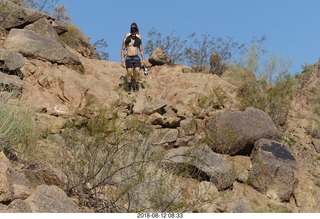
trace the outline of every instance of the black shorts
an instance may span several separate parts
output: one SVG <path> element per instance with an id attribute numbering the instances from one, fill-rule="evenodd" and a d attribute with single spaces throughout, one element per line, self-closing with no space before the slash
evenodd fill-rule
<path id="1" fill-rule="evenodd" d="M 141 66 L 141 62 L 139 56 L 130 56 L 126 57 L 126 63 L 125 61 L 126 67 L 127 68 L 140 68 Z"/>

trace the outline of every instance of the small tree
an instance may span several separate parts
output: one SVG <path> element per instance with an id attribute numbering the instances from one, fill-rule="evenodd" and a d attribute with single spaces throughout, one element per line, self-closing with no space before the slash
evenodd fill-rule
<path id="1" fill-rule="evenodd" d="M 171 60 L 175 63 L 179 62 L 193 67 L 197 71 L 202 71 L 207 68 L 211 67 L 211 73 L 221 74 L 229 63 L 240 63 L 241 57 L 247 53 L 248 49 L 245 44 L 236 42 L 231 38 L 224 39 L 220 37 L 213 37 L 208 34 L 203 34 L 199 39 L 194 32 L 185 39 L 181 39 L 179 36 L 175 36 L 173 30 L 169 36 L 164 36 L 153 27 L 148 34 L 149 38 L 145 47 L 145 52 L 150 55 L 155 48 L 162 47 Z M 219 65 L 217 66 L 211 58 L 211 54 L 215 52 L 219 55 Z"/>
<path id="2" fill-rule="evenodd" d="M 187 42 L 187 40 L 181 40 L 180 37 L 174 35 L 175 31 L 172 31 L 170 35 L 166 36 L 163 37 L 161 33 L 160 33 L 154 28 L 152 28 L 148 33 L 149 40 L 147 42 L 144 49 L 146 54 L 151 55 L 152 51 L 157 48 L 160 47 L 163 49 L 173 63 L 179 62 L 183 62 L 184 58 L 184 49 L 185 45 Z"/>
<path id="3" fill-rule="evenodd" d="M 71 19 L 71 17 L 70 16 L 66 14 L 67 9 L 66 8 L 64 5 L 59 5 L 61 6 L 57 6 L 54 8 L 54 12 L 52 16 L 58 20 L 61 21 L 65 22 L 69 22 Z"/>
<path id="4" fill-rule="evenodd" d="M 202 71 L 208 66 L 209 62 L 208 62 L 210 55 L 211 51 L 210 51 L 213 46 L 212 44 L 213 42 L 208 38 L 211 37 L 207 34 L 203 35 L 203 38 L 200 40 L 194 37 L 197 35 L 194 33 L 189 36 L 190 39 L 194 38 L 193 43 L 185 48 L 185 54 L 186 62 L 190 64 L 195 70 L 199 72 Z"/>
<path id="5" fill-rule="evenodd" d="M 192 39 L 192 43 L 185 47 L 185 63 L 194 67 L 201 66 L 205 66 L 209 67 L 212 61 L 211 54 L 215 52 L 219 55 L 219 62 L 228 64 L 232 62 L 237 62 L 237 58 L 242 55 L 246 53 L 247 51 L 246 45 L 236 42 L 231 38 L 224 39 L 220 37 L 211 37 L 210 34 L 203 34 L 200 39 L 197 38 L 195 32 L 189 36 L 190 42 Z M 194 69 L 198 71 L 204 69 Z M 212 65 L 211 68 L 213 71 Z"/>
<path id="6" fill-rule="evenodd" d="M 259 60 L 254 60 L 259 58 L 256 51 L 250 52 L 247 64 L 248 66 L 247 71 L 255 73 L 257 80 L 253 77 L 249 78 L 239 88 L 238 93 L 239 105 L 240 109 L 244 109 L 248 107 L 254 107 L 263 110 L 271 117 L 275 124 L 279 127 L 283 126 L 286 122 L 286 118 L 290 108 L 290 104 L 298 87 L 297 80 L 287 71 L 291 64 L 291 61 L 276 55 L 271 55 L 266 61 L 263 69 L 259 71 L 258 66 Z M 258 47 L 252 47 L 253 49 Z"/>
<path id="7" fill-rule="evenodd" d="M 226 69 L 226 65 L 223 63 L 222 63 L 220 55 L 216 52 L 213 52 L 210 58 L 210 73 L 212 73 L 220 76 Z"/>
<path id="8" fill-rule="evenodd" d="M 105 51 L 108 46 L 107 41 L 106 43 L 105 39 L 101 39 L 97 41 L 94 44 L 94 46 L 101 59 L 105 60 L 109 60 L 109 53 Z"/>

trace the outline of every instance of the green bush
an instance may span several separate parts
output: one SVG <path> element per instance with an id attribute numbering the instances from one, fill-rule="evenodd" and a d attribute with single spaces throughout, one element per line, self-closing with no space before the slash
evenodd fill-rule
<path id="1" fill-rule="evenodd" d="M 210 67 L 213 71 L 214 67 L 211 64 L 212 60 L 211 59 L 211 55 L 216 52 L 219 56 L 220 65 L 233 63 L 237 62 L 237 58 L 247 52 L 246 44 L 236 42 L 230 37 L 225 39 L 221 37 L 213 37 L 208 34 L 203 34 L 199 39 L 195 33 L 194 33 L 189 36 L 189 42 L 186 46 L 184 50 L 184 63 L 191 66 L 205 66 Z"/>
<path id="2" fill-rule="evenodd" d="M 145 203 L 151 201 L 141 200 L 141 194 L 147 187 L 151 190 L 149 195 L 153 193 L 152 189 L 158 189 L 157 184 L 164 180 L 165 175 L 159 167 L 159 161 L 162 157 L 161 152 L 147 146 L 145 140 L 151 130 L 143 123 L 132 117 L 125 120 L 119 119 L 114 111 L 106 108 L 98 112 L 96 116 L 92 118 L 87 122 L 86 126 L 79 129 L 74 126 L 75 122 L 71 122 L 63 135 L 66 142 L 62 152 L 65 156 L 59 162 L 61 167 L 68 177 L 68 191 L 72 194 L 81 197 L 91 196 L 89 200 L 96 212 L 130 212 L 146 210 Z M 99 189 L 112 184 L 116 189 L 116 193 L 108 198 L 103 200 L 99 199 Z M 122 202 L 131 202 L 132 204 L 126 210 Z"/>
<path id="3" fill-rule="evenodd" d="M 227 100 L 227 97 L 225 92 L 220 85 L 210 91 L 208 94 L 204 95 L 205 94 L 200 94 L 193 98 L 189 101 L 188 106 L 193 114 L 196 118 L 201 118 L 205 117 L 208 113 L 213 111 L 216 110 L 224 108 Z"/>
<path id="4" fill-rule="evenodd" d="M 67 10 L 65 6 L 63 5 L 59 5 L 61 6 L 56 6 L 54 9 L 54 11 L 52 15 L 53 17 L 59 21 L 68 22 L 72 19 L 71 18 L 66 12 Z"/>
<path id="5" fill-rule="evenodd" d="M 101 39 L 97 41 L 92 45 L 96 48 L 96 50 L 99 55 L 101 59 L 105 60 L 109 60 L 109 54 L 110 53 L 106 52 L 106 48 L 108 47 L 107 41 L 106 43 L 105 39 Z"/>
<path id="6" fill-rule="evenodd" d="M 23 155 L 28 151 L 26 150 L 31 150 L 31 146 L 34 146 L 36 141 L 35 120 L 35 116 L 33 110 L 27 107 L 19 105 L 13 104 L 4 103 L 0 101 L 0 140 L 4 144 L 3 147 L 11 147 L 19 145 L 19 147 L 14 148 Z"/>
<path id="7" fill-rule="evenodd" d="M 159 47 L 161 47 L 166 53 L 169 57 L 173 63 L 183 62 L 184 58 L 184 54 L 185 44 L 186 44 L 188 40 L 184 39 L 183 40 L 178 36 L 174 35 L 175 31 L 172 31 L 169 36 L 164 36 L 154 28 L 152 28 L 148 33 L 148 39 L 145 46 L 144 45 L 144 50 L 145 54 L 151 55 L 153 50 Z"/>
<path id="8" fill-rule="evenodd" d="M 272 119 L 277 126 L 280 127 L 284 125 L 287 119 L 287 114 L 291 107 L 291 103 L 296 92 L 299 86 L 296 78 L 291 75 L 286 69 L 290 66 L 290 61 L 286 62 L 285 60 L 278 56 L 271 56 L 269 60 L 266 63 L 264 70 L 258 75 L 256 75 L 256 79 L 253 77 L 249 78 L 242 83 L 239 87 L 238 92 L 239 108 L 243 110 L 248 107 L 254 107 L 262 110 L 266 112 Z M 257 66 L 255 64 L 251 66 L 255 66 Z M 247 71 L 253 71 L 248 69 Z M 258 69 L 255 67 L 254 70 Z"/>
<path id="9" fill-rule="evenodd" d="M 190 34 L 187 38 L 183 39 L 179 36 L 174 35 L 175 31 L 172 31 L 170 35 L 164 36 L 154 28 L 148 32 L 148 38 L 145 48 L 145 53 L 150 55 L 155 48 L 162 47 L 173 63 L 181 63 L 193 67 L 196 72 L 200 72 L 210 68 L 210 72 L 216 74 L 221 75 L 226 69 L 227 65 L 236 63 L 239 64 L 242 56 L 248 53 L 249 49 L 244 43 L 238 43 L 232 38 L 213 37 L 209 34 L 204 34 L 199 37 L 194 33 Z M 254 38 L 251 42 L 257 45 L 257 50 L 260 54 L 265 51 L 260 47 L 267 37 L 263 36 L 259 39 Z M 212 54 L 218 54 L 219 60 L 212 60 Z"/>
<path id="10" fill-rule="evenodd" d="M 188 211 L 200 206 L 201 208 L 201 203 L 197 203 L 198 200 L 187 200 L 184 196 L 187 182 L 177 182 L 180 178 L 176 174 L 180 166 L 173 163 L 169 166 L 164 158 L 165 154 L 165 149 L 160 146 L 153 146 L 148 143 L 148 138 L 151 131 L 150 127 L 143 122 L 138 120 L 134 117 L 127 117 L 126 119 L 118 118 L 117 111 L 114 107 L 113 109 L 102 109 L 92 118 L 81 125 L 75 120 L 70 122 L 67 126 L 63 134 L 65 142 L 55 160 L 60 169 L 63 170 L 68 179 L 67 189 L 69 196 L 74 196 L 79 198 L 80 206 L 89 207 L 96 212 L 183 212 Z M 206 200 L 206 203 L 211 202 L 216 196 L 211 199 Z"/>

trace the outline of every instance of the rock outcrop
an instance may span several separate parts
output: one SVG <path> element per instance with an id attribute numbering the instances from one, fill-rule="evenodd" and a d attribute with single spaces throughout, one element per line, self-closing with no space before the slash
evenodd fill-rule
<path id="1" fill-rule="evenodd" d="M 223 190 L 231 187 L 236 178 L 235 171 L 230 161 L 226 158 L 228 157 L 214 153 L 209 147 L 205 145 L 195 147 L 182 147 L 168 150 L 165 158 L 168 162 L 176 164 L 181 164 L 181 169 L 188 168 L 190 172 L 190 176 L 197 178 L 202 178 L 201 180 L 213 182 L 212 183 L 216 186 L 218 190 Z M 190 166 L 190 168 L 187 167 Z"/>
<path id="2" fill-rule="evenodd" d="M 281 201 L 288 201 L 291 197 L 293 193 L 295 186 L 297 178 L 296 177 L 298 169 L 298 164 L 294 156 L 290 150 L 283 145 L 278 142 L 264 139 L 261 139 L 255 143 L 255 147 L 253 153 L 251 153 L 252 167 L 249 176 L 248 183 L 261 192 L 269 196 L 273 199 L 277 199 Z"/>
<path id="3" fill-rule="evenodd" d="M 258 140 L 262 138 L 273 139 L 278 140 L 278 131 L 274 123 L 270 117 L 263 111 L 252 108 L 247 108 L 244 112 L 224 112 L 217 116 L 212 116 L 209 120 L 206 127 L 206 132 L 208 136 L 213 142 L 211 148 L 215 151 L 232 155 L 237 154 L 250 154 L 253 148 L 254 143 Z"/>
<path id="4" fill-rule="evenodd" d="M 12 1 L 2 0 L 0 6 L 7 9 L 0 16 L 1 40 L 0 47 L 0 96 L 1 104 L 19 103 L 34 110 L 36 130 L 42 135 L 32 146 L 47 155 L 48 161 L 44 157 L 25 160 L 20 151 L 15 152 L 20 142 L 8 146 L 5 134 L 0 137 L 0 163 L 0 212 L 64 212 L 97 211 L 103 212 L 148 211 L 161 211 L 150 204 L 154 201 L 157 207 L 161 200 L 170 209 L 200 212 L 320 212 L 319 167 L 320 135 L 316 124 L 309 121 L 320 121 L 310 109 L 310 86 L 317 88 L 320 84 L 318 69 L 295 100 L 290 111 L 286 129 L 280 138 L 279 131 L 270 117 L 263 111 L 253 108 L 240 111 L 237 107 L 237 81 L 219 74 L 196 73 L 183 65 L 172 65 L 171 61 L 161 49 L 156 49 L 149 60 L 152 65 L 148 75 L 141 77 L 143 86 L 138 93 L 128 94 L 123 88 L 125 69 L 118 63 L 95 59 L 91 47 L 71 48 L 63 39 L 70 26 L 61 22 L 56 21 L 46 14 L 16 4 Z M 140 151 L 128 147 L 122 152 L 130 154 L 127 160 L 118 159 L 126 165 L 95 185 L 87 178 L 69 176 L 55 166 L 51 153 L 58 151 L 66 163 L 73 155 L 84 152 L 95 146 L 103 146 L 103 150 L 123 148 L 127 144 L 120 142 L 122 134 L 128 134 L 135 146 L 148 148 L 146 153 L 134 158 Z M 83 130 L 101 109 L 112 109 L 105 119 L 115 126 L 103 128 L 111 135 L 120 132 L 109 143 L 104 136 L 96 142 L 90 142 L 94 137 L 75 132 Z M 82 165 L 77 171 L 82 174 L 88 171 L 87 163 L 102 157 L 104 164 L 109 162 L 98 149 L 85 160 L 78 161 Z M 66 150 L 68 143 L 64 137 L 67 132 L 72 137 L 84 138 L 83 142 L 72 145 L 80 148 L 73 154 Z M 135 130 L 138 134 L 137 141 L 124 123 L 129 120 L 135 120 Z M 151 178 L 141 182 L 141 171 L 162 175 L 161 179 Z M 156 195 L 173 190 L 168 197 L 152 197 L 150 190 L 156 189 Z M 78 180 L 80 185 L 69 188 L 68 184 Z M 143 160 L 149 152 L 155 156 L 147 161 Z M 134 168 L 134 174 L 125 171 L 128 166 Z M 96 175 L 100 177 L 110 173 L 106 171 Z M 83 35 L 75 47 L 82 45 Z M 75 120 L 74 128 L 67 126 Z M 139 133 L 141 123 L 145 129 Z M 134 194 L 136 199 L 127 200 Z M 134 183 L 124 184 L 133 179 Z M 155 160 L 162 163 L 153 164 Z M 166 183 L 171 184 L 157 188 Z M 78 186 L 82 191 L 77 193 Z"/>
<path id="5" fill-rule="evenodd" d="M 172 62 L 168 56 L 164 51 L 163 48 L 159 47 L 160 48 L 156 48 L 152 53 L 149 59 L 149 62 L 153 65 L 158 65 L 171 64 Z"/>
<path id="6" fill-rule="evenodd" d="M 2 9 L 5 12 L 0 14 L 0 26 L 5 29 L 9 30 L 12 28 L 22 28 L 29 24 L 33 23 L 42 18 L 49 18 L 49 16 L 44 13 L 38 11 L 30 8 L 24 7 L 9 0 L 1 0 L 0 2 Z"/>
<path id="7" fill-rule="evenodd" d="M 7 37 L 4 45 L 6 49 L 12 50 L 21 54 L 25 57 L 29 57 L 49 61 L 53 63 L 63 64 L 78 65 L 81 63 L 78 57 L 63 47 L 63 45 L 56 41 L 49 38 L 36 33 L 36 32 L 25 29 L 11 29 Z"/>

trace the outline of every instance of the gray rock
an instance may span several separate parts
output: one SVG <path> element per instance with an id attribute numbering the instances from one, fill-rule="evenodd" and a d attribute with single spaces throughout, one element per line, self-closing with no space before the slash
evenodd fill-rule
<path id="1" fill-rule="evenodd" d="M 9 71 L 13 71 L 19 69 L 24 66 L 25 63 L 24 60 L 23 56 L 19 53 L 11 51 L 6 49 L 0 48 L 0 69 L 8 70 Z"/>
<path id="2" fill-rule="evenodd" d="M 144 114 L 150 115 L 157 112 L 158 113 L 162 115 L 163 113 L 164 115 L 164 106 L 165 108 L 168 104 L 168 101 L 163 99 L 162 99 L 148 103 L 145 107 L 144 105 L 144 108 L 142 112 Z"/>
<path id="3" fill-rule="evenodd" d="M 223 190 L 229 188 L 233 183 L 236 178 L 236 173 L 231 163 L 227 160 L 226 155 L 222 155 L 214 153 L 209 147 L 205 145 L 190 147 L 184 147 L 172 149 L 168 150 L 165 159 L 172 165 L 177 165 L 176 169 L 184 171 L 189 171 L 190 176 L 202 180 L 211 181 L 219 190 Z"/>
<path id="4" fill-rule="evenodd" d="M 1 3 L 1 7 L 3 7 L 3 9 L 4 13 L 1 13 L 0 18 L 0 27 L 4 28 L 5 29 L 9 29 L 17 27 L 22 28 L 27 25 L 36 21 L 44 17 L 50 17 L 44 13 L 38 11 L 33 9 L 21 6 L 12 2 L 13 1 L 6 0 L 2 0 Z"/>
<path id="5" fill-rule="evenodd" d="M 158 129 L 154 130 L 150 136 L 149 135 L 148 143 L 155 146 L 158 145 L 166 145 L 168 144 L 176 141 L 179 133 L 177 129 L 170 129 L 166 128 L 168 129 Z"/>
<path id="6" fill-rule="evenodd" d="M 180 123 L 180 126 L 183 130 L 185 135 L 194 135 L 196 133 L 197 129 L 197 121 L 195 119 L 189 118 L 184 120 L 183 119 Z"/>
<path id="7" fill-rule="evenodd" d="M 172 62 L 168 56 L 164 51 L 162 48 L 156 48 L 152 53 L 149 59 L 149 62 L 153 65 L 159 65 L 170 64 Z"/>
<path id="8" fill-rule="evenodd" d="M 27 180 L 25 176 L 18 171 L 12 169 L 11 171 L 10 169 L 10 176 L 13 189 L 13 198 L 15 199 L 19 199 L 23 200 L 30 196 L 32 191 L 31 190 L 31 185 L 29 181 Z"/>
<path id="9" fill-rule="evenodd" d="M 26 26 L 24 29 L 33 31 L 43 36 L 58 42 L 60 42 L 60 39 L 57 33 L 52 26 L 49 21 L 45 18 L 42 18 L 31 24 Z"/>
<path id="10" fill-rule="evenodd" d="M 22 200 L 18 199 L 14 200 L 8 205 L 8 210 L 7 210 L 8 212 L 17 213 L 31 213 L 32 211 L 29 204 Z"/>
<path id="11" fill-rule="evenodd" d="M 80 59 L 75 55 L 65 48 L 64 49 L 63 45 L 56 41 L 51 39 L 29 30 L 11 29 L 8 35 L 4 44 L 5 48 L 21 53 L 23 56 L 36 58 L 49 61 L 53 63 L 66 64 L 77 65 L 81 64 Z"/>
<path id="12" fill-rule="evenodd" d="M 211 117 L 206 125 L 205 131 L 207 135 L 212 142 L 209 146 L 215 151 L 219 153 L 234 155 L 236 154 L 243 155 L 250 155 L 253 148 L 254 143 L 258 140 L 264 138 L 278 140 L 278 131 L 273 121 L 266 113 L 261 110 L 255 109 L 250 107 L 244 111 L 226 112 L 220 114 L 220 115 Z"/>
<path id="13" fill-rule="evenodd" d="M 32 212 L 43 213 L 76 213 L 80 212 L 76 204 L 65 194 L 63 190 L 56 186 L 41 185 L 37 187 L 35 191 L 31 196 L 26 199 L 26 202 L 31 206 Z"/>
<path id="14" fill-rule="evenodd" d="M 68 32 L 67 24 L 64 23 L 59 21 L 53 21 L 51 24 L 53 28 L 59 36 L 60 35 L 61 35 L 67 32 Z"/>
<path id="15" fill-rule="evenodd" d="M 293 193 L 296 181 L 296 177 L 298 169 L 298 164 L 295 158 L 290 150 L 283 145 L 275 141 L 265 139 L 261 139 L 255 143 L 254 150 L 250 157 L 252 164 L 252 168 L 249 173 L 248 183 L 258 190 L 260 192 L 267 195 L 271 198 L 276 200 L 285 201 L 289 200 Z"/>

